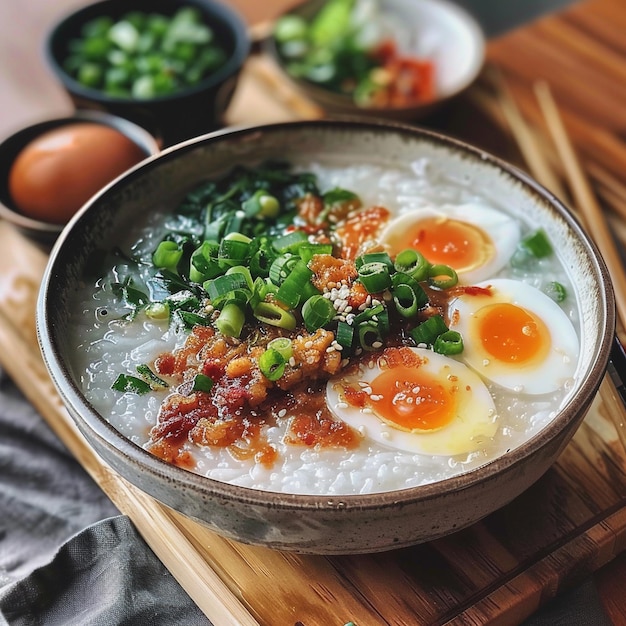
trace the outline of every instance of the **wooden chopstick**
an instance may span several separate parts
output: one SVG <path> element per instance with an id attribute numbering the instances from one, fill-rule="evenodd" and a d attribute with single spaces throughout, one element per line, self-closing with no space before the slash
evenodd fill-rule
<path id="1" fill-rule="evenodd" d="M 560 157 L 577 206 L 581 212 L 586 228 L 600 250 L 611 276 L 616 299 L 617 311 L 622 327 L 626 328 L 626 272 L 604 214 L 577 156 L 549 87 L 546 82 L 540 82 L 535 85 L 535 93 L 548 128 Z"/>

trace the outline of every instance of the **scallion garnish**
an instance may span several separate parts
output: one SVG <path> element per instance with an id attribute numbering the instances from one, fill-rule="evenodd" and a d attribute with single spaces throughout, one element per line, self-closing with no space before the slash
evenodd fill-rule
<path id="1" fill-rule="evenodd" d="M 223 307 L 217 320 L 215 321 L 215 325 L 222 335 L 238 338 L 240 336 L 245 320 L 245 313 L 239 303 L 235 301 L 228 301 Z"/>
<path id="2" fill-rule="evenodd" d="M 114 390 L 122 392 L 130 392 L 142 395 L 151 391 L 151 386 L 143 380 L 134 376 L 126 374 L 120 374 L 113 383 L 111 387 Z"/>
<path id="3" fill-rule="evenodd" d="M 456 271 L 448 265 L 436 264 L 437 265 L 432 265 L 428 271 L 428 281 L 430 285 L 438 289 L 444 290 L 455 286 L 458 282 L 458 277 Z"/>
<path id="4" fill-rule="evenodd" d="M 268 348 L 274 349 L 281 354 L 287 362 L 291 357 L 293 352 L 293 347 L 291 339 L 287 337 L 279 337 L 272 340 L 268 343 Z"/>
<path id="5" fill-rule="evenodd" d="M 254 308 L 254 315 L 258 320 L 267 324 L 289 330 L 295 329 L 297 322 L 295 316 L 291 312 L 284 309 L 276 304 L 267 302 L 261 302 Z"/>
<path id="6" fill-rule="evenodd" d="M 439 335 L 435 340 L 433 344 L 433 350 L 438 353 L 444 355 L 455 355 L 463 352 L 464 346 L 461 335 L 457 331 L 449 330 Z"/>
<path id="7" fill-rule="evenodd" d="M 305 327 L 310 333 L 327 325 L 332 320 L 336 313 L 333 305 L 328 298 L 325 298 L 321 295 L 316 295 L 307 299 L 302 306 L 302 315 Z"/>
<path id="8" fill-rule="evenodd" d="M 162 269 L 168 269 L 173 272 L 177 272 L 177 267 L 183 255 L 183 251 L 176 242 L 168 240 L 160 242 L 153 254 L 152 260 L 155 267 Z"/>
<path id="9" fill-rule="evenodd" d="M 558 303 L 563 302 L 567 296 L 567 292 L 565 287 L 560 283 L 556 281 L 552 281 L 544 287 L 543 291 L 553 300 Z"/>
<path id="10" fill-rule="evenodd" d="M 409 334 L 413 339 L 417 345 L 424 344 L 428 346 L 432 346 L 439 335 L 443 334 L 449 330 L 443 319 L 440 315 L 434 315 L 423 322 L 414 328 L 410 330 Z"/>
<path id="11" fill-rule="evenodd" d="M 380 293 L 391 286 L 391 278 L 387 264 L 380 262 L 364 263 L 358 270 L 358 278 L 365 288 L 370 294 L 375 293 Z"/>
<path id="12" fill-rule="evenodd" d="M 428 296 L 416 279 L 403 272 L 396 272 L 392 277 L 392 294 L 395 306 L 399 314 L 405 318 L 410 318 L 415 316 L 419 310 L 425 306 L 428 302 Z"/>
<path id="13" fill-rule="evenodd" d="M 369 320 L 358 325 L 357 330 L 360 346 L 367 351 L 371 351 L 379 349 L 383 344 L 383 337 L 381 333 L 381 329 L 379 323 L 373 320 Z"/>
<path id="14" fill-rule="evenodd" d="M 413 249 L 407 249 L 402 251 L 396 256 L 394 266 L 396 271 L 405 273 L 409 275 L 417 281 L 422 281 L 427 280 L 429 270 L 431 265 L 421 253 Z"/>
<path id="15" fill-rule="evenodd" d="M 147 317 L 154 320 L 164 320 L 169 319 L 170 313 L 170 308 L 167 302 L 153 302 L 146 306 L 145 311 Z"/>
<path id="16" fill-rule="evenodd" d="M 539 259 L 549 256 L 553 253 L 552 247 L 545 231 L 541 227 L 538 230 L 526 236 L 521 240 L 519 245 L 531 253 L 535 257 Z"/>
<path id="17" fill-rule="evenodd" d="M 201 373 L 197 373 L 194 377 L 192 387 L 192 391 L 196 392 L 200 391 L 201 392 L 209 393 L 213 386 L 214 382 L 210 377 L 205 375 Z"/>
<path id="18" fill-rule="evenodd" d="M 136 366 L 137 372 L 144 381 L 149 384 L 152 390 L 156 390 L 165 389 L 169 387 L 168 383 L 156 375 L 147 364 L 140 364 Z"/>
<path id="19" fill-rule="evenodd" d="M 272 348 L 267 348 L 260 356 L 258 360 L 259 369 L 263 375 L 271 381 L 276 381 L 283 375 L 287 359 L 278 351 Z"/>
<path id="20" fill-rule="evenodd" d="M 276 294 L 277 299 L 293 310 L 303 298 L 311 294 L 311 279 L 313 272 L 309 269 L 304 261 L 298 260 L 280 286 Z"/>
<path id="21" fill-rule="evenodd" d="M 337 343 L 338 343 L 345 348 L 351 348 L 353 343 L 354 335 L 354 326 L 351 325 L 343 321 L 339 321 L 337 326 L 336 339 Z"/>

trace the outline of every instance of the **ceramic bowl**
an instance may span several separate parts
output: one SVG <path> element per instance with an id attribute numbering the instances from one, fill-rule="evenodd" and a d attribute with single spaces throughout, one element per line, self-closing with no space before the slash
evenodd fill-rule
<path id="1" fill-rule="evenodd" d="M 515 167 L 457 140 L 411 126 L 363 121 L 319 120 L 229 130 L 190 140 L 151 158 L 99 194 L 76 215 L 53 249 L 38 301 L 37 320 L 39 339 L 47 369 L 78 428 L 101 457 L 138 488 L 218 533 L 234 540 L 289 551 L 330 554 L 376 552 L 432 540 L 464 528 L 511 501 L 536 481 L 553 464 L 583 420 L 606 370 L 615 326 L 614 298 L 607 270 L 599 254 L 570 213 L 555 197 Z M 73 362 L 72 349 L 66 339 L 72 296 L 94 253 L 113 244 L 129 222 L 171 207 L 194 185 L 240 164 L 254 165 L 269 159 L 296 159 L 304 154 L 310 159 L 342 158 L 351 163 L 366 162 L 368 158 L 393 167 L 424 158 L 437 171 L 440 167 L 455 179 L 483 189 L 547 232 L 565 267 L 578 294 L 581 308 L 580 358 L 575 387 L 551 422 L 525 443 L 478 468 L 452 478 L 412 488 L 369 495 L 286 495 L 227 484 L 169 465 L 123 436 L 85 399 Z"/>
<path id="2" fill-rule="evenodd" d="M 459 5 L 448 0 L 381 0 L 382 11 L 397 19 L 400 24 L 409 26 L 410 40 L 403 47 L 403 52 L 419 58 L 431 60 L 435 69 L 435 98 L 406 106 L 388 107 L 363 107 L 356 104 L 351 96 L 340 94 L 308 80 L 295 77 L 287 71 L 285 61 L 279 53 L 279 47 L 274 36 L 269 36 L 264 43 L 264 48 L 287 80 L 330 115 L 355 115 L 403 121 L 412 121 L 422 119 L 461 93 L 476 80 L 484 64 L 486 40 L 484 32 L 474 17 Z M 323 0 L 308 0 L 289 11 L 289 15 L 296 15 L 310 21 L 325 4 Z"/>
<path id="3" fill-rule="evenodd" d="M 61 18 L 51 29 L 46 38 L 44 50 L 49 66 L 77 108 L 104 110 L 132 121 L 144 127 L 160 139 L 162 145 L 166 146 L 217 129 L 223 125 L 222 118 L 230 102 L 238 81 L 240 71 L 249 53 L 250 43 L 245 23 L 242 17 L 225 3 L 211 0 L 102 0 L 82 7 Z M 213 73 L 195 85 L 170 94 L 146 99 L 110 96 L 96 89 L 86 87 L 71 76 L 64 67 L 64 62 L 69 53 L 72 40 L 78 37 L 84 24 L 97 17 L 106 16 L 117 19 L 131 11 L 152 12 L 172 16 L 178 8 L 186 6 L 195 7 L 201 12 L 206 23 L 213 28 L 216 38 L 227 53 L 227 60 Z"/>
<path id="4" fill-rule="evenodd" d="M 71 116 L 42 120 L 20 129 L 6 137 L 0 144 L 0 216 L 17 227 L 22 233 L 45 246 L 52 245 L 65 225 L 32 218 L 20 211 L 11 197 L 8 180 L 11 167 L 18 155 L 27 144 L 45 132 L 70 124 L 81 122 L 91 122 L 111 127 L 127 136 L 142 150 L 146 157 L 159 153 L 159 147 L 154 137 L 143 128 L 125 119 L 104 112 L 94 111 L 80 111 Z"/>

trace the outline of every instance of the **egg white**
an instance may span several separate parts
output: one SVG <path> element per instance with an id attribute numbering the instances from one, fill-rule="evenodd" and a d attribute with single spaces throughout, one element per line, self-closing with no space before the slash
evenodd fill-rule
<path id="1" fill-rule="evenodd" d="M 491 287 L 491 296 L 481 296 L 465 294 L 451 301 L 449 306 L 450 328 L 461 333 L 464 343 L 464 352 L 460 355 L 463 360 L 484 378 L 506 388 L 520 393 L 541 394 L 556 391 L 573 380 L 577 367 L 579 351 L 579 340 L 574 326 L 560 306 L 544 293 L 532 286 L 522 282 L 510 279 L 494 279 L 477 284 L 478 287 Z M 514 304 L 531 312 L 543 321 L 550 334 L 550 344 L 547 356 L 541 363 L 525 365 L 506 363 L 497 360 L 487 353 L 472 332 L 472 319 L 482 307 L 501 302 Z"/>
<path id="2" fill-rule="evenodd" d="M 497 430 L 496 410 L 492 397 L 482 380 L 469 368 L 455 360 L 422 348 L 409 348 L 423 359 L 421 366 L 443 383 L 448 384 L 447 379 L 452 376 L 458 378 L 458 407 L 457 414 L 450 423 L 438 430 L 409 432 L 396 428 L 380 419 L 373 408 L 359 408 L 348 405 L 343 397 L 342 386 L 347 385 L 358 388 L 358 383 L 370 383 L 382 372 L 376 357 L 372 357 L 372 361 L 360 366 L 356 373 L 345 376 L 336 376 L 328 382 L 326 392 L 327 405 L 334 416 L 350 425 L 364 437 L 376 441 L 385 446 L 415 453 L 452 456 L 467 453 L 484 447 Z"/>
<path id="3" fill-rule="evenodd" d="M 489 238 L 493 248 L 490 257 L 480 266 L 463 271 L 455 267 L 461 284 L 471 284 L 493 276 L 506 265 L 514 252 L 520 239 L 520 226 L 515 219 L 503 212 L 477 203 L 466 203 L 459 205 L 444 204 L 436 208 L 428 207 L 420 208 L 403 214 L 389 222 L 381 234 L 380 241 L 384 245 L 391 239 L 402 235 L 416 223 L 427 218 L 445 217 L 470 224 L 480 229 Z M 391 250 L 393 256 L 402 250 Z"/>

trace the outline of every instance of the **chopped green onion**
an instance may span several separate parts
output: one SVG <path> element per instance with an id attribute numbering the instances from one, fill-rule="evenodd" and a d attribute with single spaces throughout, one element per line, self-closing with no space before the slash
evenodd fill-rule
<path id="1" fill-rule="evenodd" d="M 428 296 L 418 281 L 409 275 L 403 272 L 397 272 L 392 275 L 392 295 L 397 309 L 401 316 L 407 318 L 412 317 L 429 302 Z"/>
<path id="2" fill-rule="evenodd" d="M 439 335 L 443 334 L 449 330 L 443 319 L 440 315 L 434 315 L 423 322 L 411 330 L 409 333 L 417 345 L 424 344 L 428 346 L 432 346 Z"/>
<path id="3" fill-rule="evenodd" d="M 552 247 L 545 231 L 541 227 L 539 229 L 523 238 L 520 242 L 520 246 L 531 253 L 535 258 L 543 258 L 549 256 L 553 253 Z"/>
<path id="4" fill-rule="evenodd" d="M 359 338 L 359 342 L 362 348 L 367 351 L 378 350 L 383 344 L 383 339 L 380 326 L 377 322 L 370 320 L 358 325 L 357 329 Z"/>
<path id="5" fill-rule="evenodd" d="M 159 269 L 168 269 L 174 272 L 177 272 L 177 266 L 181 259 L 183 254 L 183 251 L 175 241 L 166 240 L 159 243 L 153 254 L 152 260 L 155 267 Z"/>
<path id="6" fill-rule="evenodd" d="M 222 261 L 228 264 L 239 264 L 247 258 L 250 244 L 247 242 L 236 239 L 229 239 L 226 236 L 221 242 L 219 247 L 218 258 Z"/>
<path id="7" fill-rule="evenodd" d="M 278 289 L 276 296 L 278 300 L 293 309 L 299 304 L 304 294 L 309 294 L 310 292 L 307 286 L 311 284 L 311 278 L 314 274 L 307 266 L 305 262 L 299 259 Z"/>
<path id="8" fill-rule="evenodd" d="M 296 317 L 290 312 L 273 303 L 261 302 L 255 307 L 254 312 L 255 317 L 260 321 L 268 324 L 288 330 L 293 330 L 296 326 Z"/>
<path id="9" fill-rule="evenodd" d="M 225 336 L 238 338 L 240 336 L 245 320 L 245 314 L 238 302 L 232 301 L 226 303 L 222 309 L 218 318 L 215 322 L 215 324 L 220 333 Z"/>
<path id="10" fill-rule="evenodd" d="M 236 232 L 231 232 L 224 237 L 224 240 L 241 242 L 242 243 L 249 244 L 252 242 L 251 238 L 239 232 L 235 231 Z"/>
<path id="11" fill-rule="evenodd" d="M 269 276 L 269 270 L 273 262 L 276 258 L 276 253 L 268 248 L 262 247 L 252 255 L 249 262 L 249 268 L 252 276 L 265 278 Z"/>
<path id="12" fill-rule="evenodd" d="M 307 264 L 315 255 L 331 255 L 333 250 L 332 244 L 311 243 L 307 242 L 298 247 L 297 252 L 301 259 Z"/>
<path id="13" fill-rule="evenodd" d="M 287 362 L 292 355 L 293 351 L 293 347 L 291 339 L 284 337 L 279 337 L 272 340 L 268 343 L 268 348 L 275 350 L 281 354 Z"/>
<path id="14" fill-rule="evenodd" d="M 385 263 L 377 262 L 363 264 L 358 270 L 358 278 L 365 288 L 370 294 L 374 293 L 378 293 L 383 291 L 391 286 L 391 277 L 388 269 Z"/>
<path id="15" fill-rule="evenodd" d="M 156 320 L 164 320 L 169 318 L 170 314 L 170 308 L 167 302 L 153 302 L 146 306 L 145 311 L 146 315 L 151 319 Z"/>
<path id="16" fill-rule="evenodd" d="M 289 252 L 294 253 L 304 244 L 308 244 L 308 236 L 304 231 L 296 230 L 277 238 L 272 243 L 273 247 L 280 253 L 284 253 Z"/>
<path id="17" fill-rule="evenodd" d="M 292 270 L 295 265 L 300 260 L 297 256 L 287 253 L 280 256 L 275 259 L 269 269 L 269 279 L 277 286 L 281 285 Z"/>
<path id="18" fill-rule="evenodd" d="M 226 271 L 225 275 L 240 274 L 244 276 L 246 280 L 248 289 L 251 291 L 253 290 L 253 282 L 252 277 L 250 271 L 246 266 L 242 265 L 238 265 L 230 268 Z"/>
<path id="19" fill-rule="evenodd" d="M 444 355 L 455 355 L 463 352 L 464 346 L 461 335 L 456 331 L 449 330 L 439 335 L 435 340 L 433 346 L 433 350 L 438 353 Z"/>
<path id="20" fill-rule="evenodd" d="M 222 273 L 222 269 L 217 260 L 218 246 L 208 241 L 204 241 L 192 254 L 190 258 L 190 263 L 189 278 L 192 282 L 201 283 L 207 280 L 215 277 Z"/>
<path id="21" fill-rule="evenodd" d="M 558 303 L 563 302 L 567 297 L 567 292 L 565 287 L 560 283 L 556 281 L 553 281 L 544 287 L 543 291 L 553 300 Z"/>
<path id="22" fill-rule="evenodd" d="M 178 310 L 177 313 L 186 329 L 190 329 L 196 326 L 206 326 L 210 325 L 210 321 L 207 317 L 188 311 L 182 310 Z"/>
<path id="23" fill-rule="evenodd" d="M 458 282 L 458 277 L 456 271 L 449 266 L 441 264 L 431 266 L 428 272 L 428 281 L 430 285 L 438 289 L 444 290 L 455 286 Z"/>
<path id="24" fill-rule="evenodd" d="M 339 321 L 337 327 L 336 336 L 336 340 L 339 344 L 345 348 L 351 348 L 353 343 L 354 335 L 354 327 L 346 322 L 342 321 Z"/>
<path id="25" fill-rule="evenodd" d="M 208 393 L 210 392 L 213 386 L 213 381 L 210 377 L 205 375 L 201 373 L 197 373 L 194 377 L 192 387 L 192 391 L 196 392 L 198 391 Z"/>
<path id="26" fill-rule="evenodd" d="M 425 281 L 428 277 L 428 272 L 431 266 L 427 259 L 419 252 L 413 249 L 405 249 L 396 255 L 394 266 L 396 271 L 405 273 L 409 275 L 417 281 Z"/>
<path id="27" fill-rule="evenodd" d="M 278 351 L 271 348 L 269 348 L 260 355 L 258 362 L 259 368 L 263 375 L 271 381 L 277 381 L 283 374 L 285 369 L 286 361 L 285 357 Z"/>
<path id="28" fill-rule="evenodd" d="M 149 384 L 143 380 L 134 376 L 125 374 L 120 374 L 116 379 L 112 385 L 111 388 L 117 391 L 124 392 L 130 392 L 142 395 L 152 390 Z"/>
<path id="29" fill-rule="evenodd" d="M 276 217 L 280 211 L 280 205 L 278 200 L 267 191 L 263 189 L 258 189 L 252 196 L 242 203 L 242 209 L 248 217 L 258 216 L 265 217 Z"/>
<path id="30" fill-rule="evenodd" d="M 216 278 L 206 281 L 203 286 L 211 300 L 214 303 L 235 290 L 248 290 L 248 281 L 246 276 L 241 273 L 234 273 L 230 274 L 225 274 Z"/>
<path id="31" fill-rule="evenodd" d="M 334 317 L 336 312 L 330 300 L 320 295 L 315 295 L 306 300 L 302 307 L 302 316 L 306 329 L 311 332 L 323 327 L 331 321 Z"/>
<path id="32" fill-rule="evenodd" d="M 392 290 L 393 299 L 397 310 L 401 317 L 409 319 L 416 316 L 419 310 L 417 295 L 410 285 L 403 283 L 401 283 Z"/>
<path id="33" fill-rule="evenodd" d="M 168 388 L 169 384 L 165 381 L 156 375 L 147 364 L 140 364 L 136 366 L 136 370 L 143 380 L 149 384 L 152 390 L 159 390 Z"/>
<path id="34" fill-rule="evenodd" d="M 367 253 L 360 256 L 355 259 L 355 265 L 357 270 L 364 265 L 370 263 L 382 263 L 387 266 L 390 273 L 394 269 L 394 265 L 388 253 L 384 252 L 374 252 L 372 253 Z"/>

